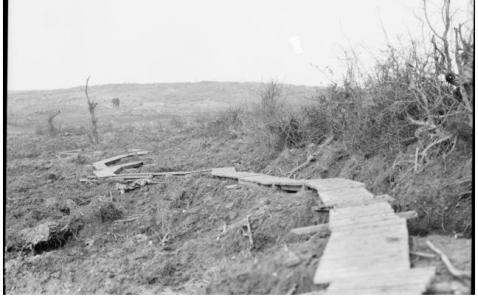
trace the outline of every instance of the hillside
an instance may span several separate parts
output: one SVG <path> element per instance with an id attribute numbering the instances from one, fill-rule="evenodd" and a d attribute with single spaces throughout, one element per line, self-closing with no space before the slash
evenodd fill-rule
<path id="1" fill-rule="evenodd" d="M 265 86 L 261 83 L 209 82 L 199 82 L 195 83 L 168 83 L 146 84 L 114 84 L 89 87 L 89 93 L 92 99 L 98 103 L 97 114 L 102 124 L 112 124 L 116 126 L 127 123 L 131 125 L 139 123 L 166 123 L 173 116 L 180 116 L 189 120 L 199 113 L 213 113 L 231 107 L 257 103 L 259 98 L 258 92 Z M 8 124 L 25 128 L 33 128 L 45 125 L 48 113 L 57 110 L 63 111 L 54 121 L 61 127 L 87 126 L 89 119 L 83 85 L 75 88 L 56 90 L 34 91 L 17 91 L 8 93 Z M 299 105 L 309 103 L 309 98 L 317 93 L 318 88 L 302 86 L 286 85 L 284 91 L 284 102 Z M 114 109 L 111 102 L 112 98 L 120 98 L 120 109 Z"/>
<path id="2" fill-rule="evenodd" d="M 266 105 L 256 91 L 268 88 L 262 84 L 212 83 L 189 84 L 115 85 L 92 87 L 89 93 L 101 103 L 98 110 L 100 143 L 95 145 L 88 140 L 86 128 L 73 130 L 89 123 L 82 88 L 42 92 L 17 92 L 9 94 L 7 141 L 7 177 L 5 266 L 7 294 L 39 293 L 58 294 L 297 294 L 323 291 L 325 286 L 313 284 L 312 280 L 330 235 L 319 232 L 303 236 L 292 235 L 291 228 L 327 223 L 329 212 L 314 210 L 321 203 L 310 190 L 293 193 L 216 178 L 206 174 L 191 174 L 183 177 L 163 176 L 155 178 L 153 182 L 126 192 L 116 182 L 88 179 L 93 173 L 93 162 L 137 149 L 149 150 L 148 154 L 139 158 L 145 163 L 131 172 L 185 171 L 218 167 L 235 166 L 238 171 L 257 172 L 284 177 L 316 152 L 318 158 L 294 174 L 295 179 L 342 177 L 362 182 L 376 195 L 387 194 L 396 199 L 395 212 L 416 210 L 418 218 L 408 221 L 411 252 L 430 252 L 425 243 L 428 239 L 446 252 L 457 267 L 469 273 L 471 266 L 471 212 L 470 182 L 471 158 L 466 143 L 457 144 L 457 150 L 446 157 L 435 156 L 416 171 L 407 158 L 415 152 L 415 144 L 401 142 L 394 148 L 391 140 L 385 140 L 367 127 L 354 127 L 362 138 L 350 138 L 338 125 L 345 113 L 354 112 L 357 107 L 326 100 L 326 104 L 307 100 L 322 93 L 312 88 L 285 86 L 278 103 L 270 102 Z M 469 284 L 452 277 L 438 258 L 410 255 L 411 267 L 435 266 L 438 270 L 426 293 L 469 293 Z M 54 124 L 63 129 L 50 134 L 39 128 L 45 125 L 47 109 L 63 110 Z M 44 242 L 46 225 L 57 229 L 58 235 Z M 113 97 L 121 98 L 121 107 L 114 110 L 106 100 Z M 240 224 L 246 218 L 250 224 L 250 238 Z M 331 132 L 336 135 L 330 144 L 320 146 Z M 360 108 L 361 116 L 376 116 L 375 112 Z M 339 93 L 328 90 L 327 97 Z"/>

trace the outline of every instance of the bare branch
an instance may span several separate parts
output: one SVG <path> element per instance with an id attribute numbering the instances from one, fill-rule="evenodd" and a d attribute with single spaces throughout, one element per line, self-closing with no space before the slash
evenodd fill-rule
<path id="1" fill-rule="evenodd" d="M 424 10 L 425 19 L 429 27 L 435 36 L 436 36 L 441 39 L 443 39 L 442 38 L 434 28 L 431 23 L 428 17 L 426 5 L 426 0 L 423 0 Z"/>
<path id="2" fill-rule="evenodd" d="M 462 278 L 466 278 L 470 279 L 471 275 L 467 272 L 458 269 L 454 267 L 447 256 L 439 249 L 429 241 L 426 241 L 426 243 L 431 250 L 438 254 L 450 273 L 454 276 L 457 277 Z"/>
<path id="3" fill-rule="evenodd" d="M 91 120 L 92 127 L 91 132 L 92 130 L 90 139 L 94 144 L 98 144 L 99 139 L 98 135 L 97 126 L 97 119 L 95 113 L 95 109 L 98 103 L 94 102 L 89 98 L 88 89 L 88 85 L 90 77 L 89 75 L 86 80 L 85 89 L 85 93 L 87 100 L 88 108 Z"/>

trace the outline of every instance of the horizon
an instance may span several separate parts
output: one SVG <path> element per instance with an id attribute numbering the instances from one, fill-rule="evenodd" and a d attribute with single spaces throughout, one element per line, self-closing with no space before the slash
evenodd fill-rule
<path id="1" fill-rule="evenodd" d="M 128 0 L 85 0 L 80 2 L 72 0 L 17 0 L 9 2 L 8 66 L 7 91 L 51 90 L 73 88 L 84 84 L 86 77 L 91 74 L 91 86 L 109 84 L 195 82 L 207 81 L 222 82 L 266 82 L 273 79 L 285 84 L 319 87 L 327 85 L 331 79 L 336 80 L 342 76 L 344 65 L 342 59 L 344 50 L 354 49 L 365 67 L 370 68 L 388 42 L 398 46 L 403 38 L 419 40 L 429 37 L 418 29 L 423 26 L 421 1 L 369 0 L 358 1 L 344 0 L 331 2 L 307 0 L 296 2 L 286 0 L 255 2 L 251 0 L 225 3 L 219 0 L 141 1 L 132 2 Z M 430 6 L 432 23 L 439 23 L 439 16 L 434 13 L 437 9 L 432 2 Z M 460 0 L 452 2 L 463 11 L 468 0 Z"/>
<path id="2" fill-rule="evenodd" d="M 267 84 L 269 81 L 219 81 L 203 80 L 198 81 L 174 81 L 168 82 L 145 82 L 141 83 L 137 82 L 110 83 L 88 84 L 88 88 L 100 87 L 107 86 L 111 86 L 118 85 L 116 86 L 127 85 L 158 85 L 165 84 L 163 85 L 174 84 L 190 84 L 213 83 L 238 84 Z M 21 93 L 51 91 L 69 90 L 72 89 L 83 88 L 86 86 L 84 85 L 79 85 L 68 87 L 44 89 L 11 90 L 7 89 L 7 93 Z M 282 85 L 289 86 L 301 87 L 314 88 L 324 88 L 327 86 L 317 86 L 302 84 L 294 84 L 283 82 L 278 82 Z"/>

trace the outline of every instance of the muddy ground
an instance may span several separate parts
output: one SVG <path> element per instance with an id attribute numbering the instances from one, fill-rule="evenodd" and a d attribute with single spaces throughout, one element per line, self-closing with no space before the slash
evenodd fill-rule
<path id="1" fill-rule="evenodd" d="M 206 175 L 189 175 L 182 177 L 158 177 L 154 183 L 122 194 L 113 182 L 80 182 L 81 178 L 92 175 L 92 162 L 137 148 L 149 150 L 149 154 L 141 157 L 145 164 L 134 172 L 187 170 L 235 165 L 238 170 L 257 171 L 277 175 L 283 175 L 305 160 L 310 149 L 290 150 L 264 155 L 264 144 L 253 143 L 240 133 L 234 132 L 212 136 L 205 136 L 192 129 L 157 131 L 125 128 L 119 131 L 101 132 L 103 141 L 100 146 L 92 147 L 83 134 L 52 137 L 24 132 L 8 135 L 6 241 L 5 249 L 6 292 L 12 294 L 298 294 L 321 290 L 325 287 L 313 285 L 312 278 L 329 237 L 325 233 L 299 237 L 289 233 L 292 228 L 327 222 L 327 212 L 313 212 L 312 207 L 321 203 L 313 192 L 288 193 L 264 187 L 241 185 L 234 181 L 216 179 Z M 455 265 L 465 271 L 471 268 L 471 242 L 466 238 L 469 204 L 459 202 L 453 212 L 457 217 L 435 224 L 433 207 L 425 207 L 418 220 L 409 222 L 413 251 L 430 252 L 424 243 L 428 239 L 445 251 Z M 373 163 L 362 158 L 345 155 L 339 144 L 335 144 L 316 162 L 296 175 L 301 178 L 341 176 L 366 182 L 368 188 L 377 194 L 384 192 L 383 184 L 393 175 L 383 175 L 386 169 L 378 157 Z M 468 293 L 469 283 L 452 278 L 438 258 L 411 256 L 412 265 L 436 265 L 438 272 L 429 293 Z M 26 247 L 23 236 L 45 222 L 68 224 L 70 230 L 53 244 Z M 394 190 L 412 195 L 418 184 L 400 185 Z M 398 199 L 404 210 L 412 208 L 415 199 Z M 60 151 L 82 149 L 76 156 L 58 157 Z M 249 220 L 252 236 L 245 225 Z"/>

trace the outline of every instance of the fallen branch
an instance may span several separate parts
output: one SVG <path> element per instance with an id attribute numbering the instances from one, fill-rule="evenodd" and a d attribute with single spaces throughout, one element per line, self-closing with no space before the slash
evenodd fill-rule
<path id="1" fill-rule="evenodd" d="M 331 142 L 334 138 L 333 134 L 332 136 L 329 136 L 319 147 L 317 151 L 309 155 L 306 161 L 292 170 L 287 175 L 288 178 L 291 178 L 293 174 L 306 167 L 307 166 L 312 162 L 316 160 L 316 158 L 322 149 Z"/>
<path id="2" fill-rule="evenodd" d="M 423 163 L 426 157 L 426 154 L 429 149 L 436 145 L 446 141 L 452 137 L 452 135 L 448 135 L 446 136 L 441 138 L 431 143 L 422 151 L 420 155 L 421 157 L 421 162 Z"/>
<path id="3" fill-rule="evenodd" d="M 427 240 L 426 243 L 429 248 L 440 256 L 441 259 L 447 268 L 450 274 L 452 274 L 454 277 L 471 279 L 471 275 L 468 273 L 464 271 L 458 269 L 454 267 L 447 256 L 439 249 L 434 246 L 431 242 Z"/>

